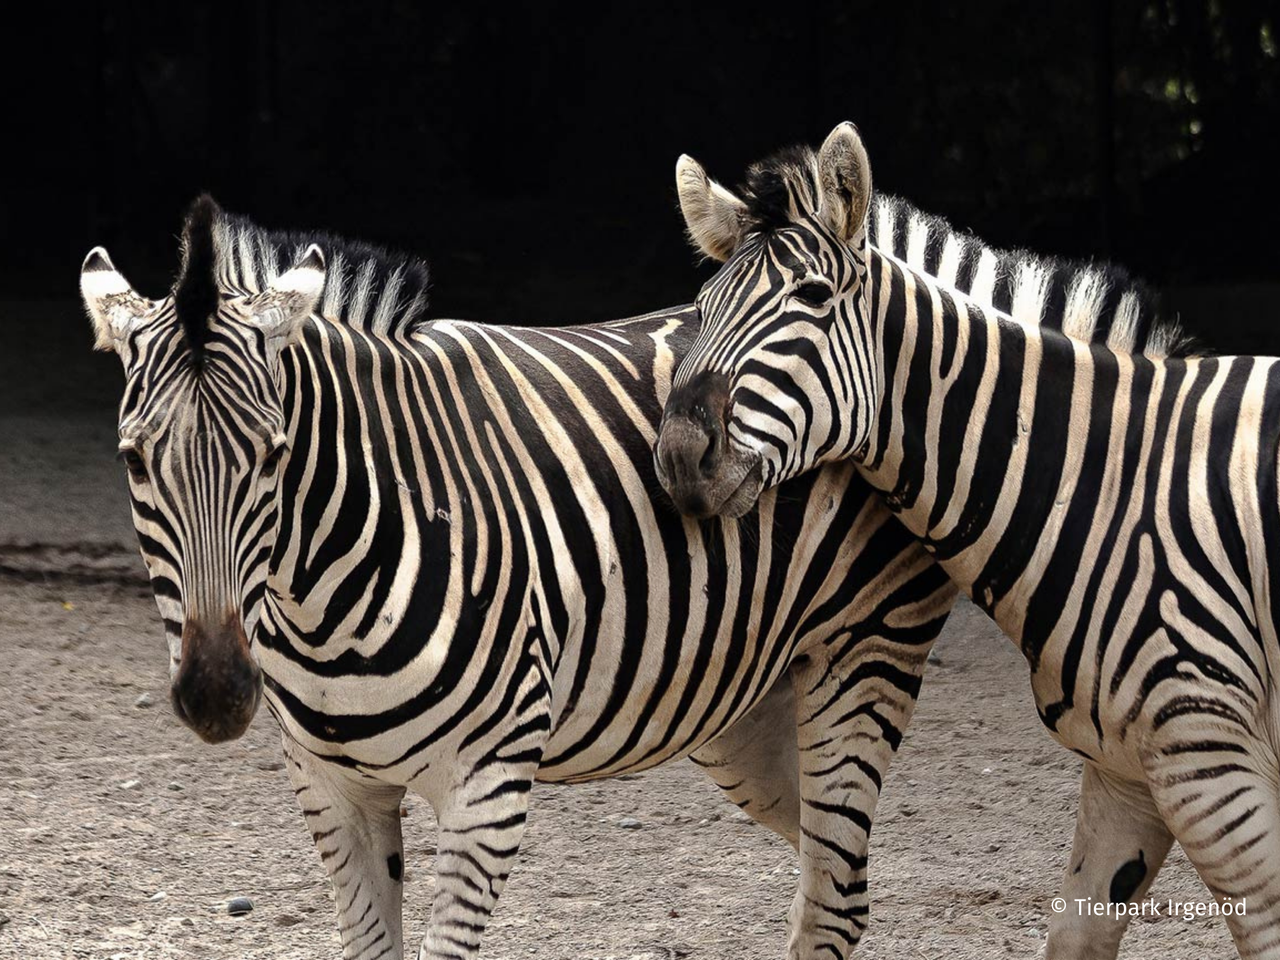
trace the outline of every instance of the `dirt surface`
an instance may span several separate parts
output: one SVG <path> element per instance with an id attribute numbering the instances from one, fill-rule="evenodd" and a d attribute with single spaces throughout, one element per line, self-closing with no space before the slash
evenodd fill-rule
<path id="1" fill-rule="evenodd" d="M 263 711 L 244 740 L 220 748 L 201 745 L 170 713 L 161 629 L 131 545 L 108 408 L 73 420 L 46 415 L 0 418 L 0 953 L 1 958 L 335 958 L 339 956 L 329 887 L 288 785 L 272 720 Z M 965 604 L 947 626 L 914 723 L 886 782 L 872 844 L 872 923 L 858 956 L 900 960 L 1035 957 L 1040 951 L 1072 832 L 1080 763 L 1052 742 L 1035 717 L 1022 660 L 977 610 Z M 489 958 L 780 958 L 797 860 L 788 846 L 735 811 L 692 764 L 679 763 L 635 777 L 574 787 L 538 786 L 521 858 L 485 939 Z M 1221 921 L 1162 919 L 1135 922 L 1121 957 L 1197 960 L 1235 956 Z M 406 822 L 406 932 L 413 945 L 424 933 L 432 887 L 433 819 L 426 803 L 413 799 Z M 1207 897 L 1183 856 L 1176 850 L 1152 892 L 1159 899 L 1202 901 Z M 250 896 L 256 908 L 246 917 L 227 916 L 227 899 Z"/>

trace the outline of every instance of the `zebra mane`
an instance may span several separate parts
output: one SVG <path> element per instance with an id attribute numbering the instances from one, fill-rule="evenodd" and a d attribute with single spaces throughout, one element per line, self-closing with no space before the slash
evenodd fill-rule
<path id="1" fill-rule="evenodd" d="M 245 217 L 224 211 L 206 194 L 195 201 L 184 224 L 182 269 L 174 290 L 177 311 L 192 351 L 198 355 L 219 290 L 251 295 L 263 292 L 273 280 L 296 264 L 310 244 L 318 244 L 326 259 L 326 282 L 317 313 L 326 320 L 386 336 L 408 333 L 424 320 L 428 302 L 429 273 L 427 265 L 418 258 L 364 242 L 338 237 L 323 231 L 273 231 L 260 226 Z M 207 296 L 211 283 L 215 298 L 211 306 Z"/>
<path id="2" fill-rule="evenodd" d="M 1117 265 L 1044 256 L 1025 251 L 992 248 L 969 232 L 957 230 L 944 218 L 925 213 L 898 197 L 874 193 L 868 217 L 868 242 L 908 266 L 1027 325 L 1048 325 L 1078 340 L 1105 344 L 1114 350 L 1154 356 L 1187 356 L 1205 352 L 1175 321 L 1160 317 L 1158 298 L 1149 287 Z M 746 205 L 744 217 L 747 231 L 778 229 L 816 212 L 820 201 L 817 156 L 811 148 L 794 146 L 750 167 L 738 193 Z"/>

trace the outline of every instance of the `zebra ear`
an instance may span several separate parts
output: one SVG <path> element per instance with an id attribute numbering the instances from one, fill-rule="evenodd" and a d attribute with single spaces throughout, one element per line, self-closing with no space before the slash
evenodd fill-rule
<path id="1" fill-rule="evenodd" d="M 123 340 L 155 307 L 154 302 L 137 294 L 125 278 L 114 266 L 104 248 L 96 246 L 85 259 L 80 276 L 80 286 L 83 300 L 92 320 L 95 337 L 95 349 L 120 351 Z"/>
<path id="2" fill-rule="evenodd" d="M 313 314 L 319 306 L 326 280 L 325 258 L 318 245 L 311 244 L 294 267 L 277 277 L 255 301 L 255 317 L 272 340 L 292 341 L 307 318 Z"/>
<path id="3" fill-rule="evenodd" d="M 710 258 L 722 262 L 728 259 L 742 238 L 742 213 L 746 210 L 743 202 L 728 190 L 710 179 L 701 165 L 687 155 L 682 155 L 676 165 L 676 181 L 680 205 L 690 239 L 695 246 Z"/>
<path id="4" fill-rule="evenodd" d="M 847 243 L 864 227 L 871 200 L 872 182 L 868 155 L 856 127 L 851 122 L 844 122 L 835 128 L 822 145 L 818 154 L 818 165 L 823 210 L 829 225 Z"/>

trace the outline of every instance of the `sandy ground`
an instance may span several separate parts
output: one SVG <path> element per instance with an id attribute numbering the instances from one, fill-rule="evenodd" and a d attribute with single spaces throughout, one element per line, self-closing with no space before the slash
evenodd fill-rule
<path id="1" fill-rule="evenodd" d="M 337 958 L 331 894 L 282 769 L 277 732 L 265 711 L 241 742 L 207 748 L 175 720 L 168 706 L 163 637 L 136 558 L 114 450 L 112 413 L 108 407 L 68 418 L 45 414 L 0 417 L 0 789 L 0 958 Z M 1022 661 L 979 612 L 966 604 L 947 626 L 915 720 L 885 786 L 872 846 L 873 920 L 858 956 L 899 960 L 1034 957 L 1040 951 L 1072 831 L 1079 763 L 1050 740 L 1035 718 Z M 791 849 L 729 806 L 693 765 L 680 763 L 639 776 L 582 786 L 537 788 L 522 856 L 487 934 L 485 955 L 492 958 L 759 958 L 782 956 L 796 861 Z M 1235 955 L 1221 921 L 1164 919 L 1135 922 L 1121 953 L 1126 959 L 1201 960 Z M 412 799 L 407 816 L 406 931 L 413 944 L 423 934 L 432 890 L 433 822 L 428 805 Z M 1202 901 L 1206 895 L 1180 851 L 1175 851 L 1152 892 L 1157 898 Z M 224 905 L 231 896 L 250 896 L 256 907 L 247 917 L 228 917 Z"/>

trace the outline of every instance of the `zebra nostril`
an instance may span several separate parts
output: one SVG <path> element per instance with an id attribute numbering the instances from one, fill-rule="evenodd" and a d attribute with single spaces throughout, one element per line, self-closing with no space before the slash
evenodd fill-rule
<path id="1" fill-rule="evenodd" d="M 716 471 L 722 458 L 723 442 L 723 431 L 717 426 L 707 428 L 707 446 L 699 462 L 699 469 L 704 477 L 711 477 Z"/>

